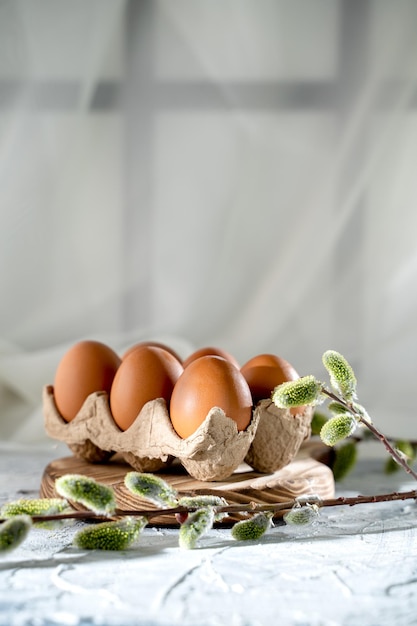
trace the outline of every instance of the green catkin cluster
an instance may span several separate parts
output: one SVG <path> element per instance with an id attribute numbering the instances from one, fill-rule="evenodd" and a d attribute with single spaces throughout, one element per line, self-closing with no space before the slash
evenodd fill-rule
<path id="1" fill-rule="evenodd" d="M 358 453 L 357 450 L 357 442 L 351 441 L 335 448 L 335 458 L 331 468 L 336 482 L 341 480 L 349 473 L 356 463 Z"/>
<path id="2" fill-rule="evenodd" d="M 333 388 L 347 400 L 353 400 L 356 396 L 356 389 L 357 381 L 353 369 L 344 357 L 334 350 L 328 350 L 323 354 L 322 361 L 330 376 L 330 381 Z"/>
<path id="3" fill-rule="evenodd" d="M 297 506 L 292 509 L 283 515 L 283 519 L 285 523 L 289 525 L 300 526 L 304 526 L 312 524 L 317 518 L 319 513 L 319 507 L 316 505 L 308 505 L 304 506 Z"/>
<path id="4" fill-rule="evenodd" d="M 353 433 L 357 426 L 357 420 L 351 415 L 347 414 L 334 417 L 330 419 L 325 423 L 320 432 L 320 437 L 323 442 L 324 443 L 329 446 L 333 446 Z"/>
<path id="5" fill-rule="evenodd" d="M 32 526 L 31 516 L 25 515 L 18 515 L 8 519 L 0 525 L 0 552 L 8 552 L 18 547 L 25 539 Z"/>
<path id="6" fill-rule="evenodd" d="M 141 473 L 132 471 L 126 474 L 124 482 L 127 489 L 132 493 L 154 504 L 163 508 L 168 508 L 177 506 L 178 502 L 178 495 L 177 491 L 161 478 L 155 474 L 147 473 Z"/>
<path id="7" fill-rule="evenodd" d="M 240 541 L 255 541 L 264 535 L 271 526 L 273 514 L 272 512 L 262 512 L 252 516 L 250 519 L 238 521 L 232 528 L 231 533 L 233 539 Z"/>
<path id="8" fill-rule="evenodd" d="M 148 521 L 146 517 L 139 517 L 128 516 L 124 518 L 116 521 L 104 522 L 83 528 L 75 536 L 73 542 L 76 547 L 89 550 L 97 550 L 118 551 L 127 549 L 138 537 Z"/>
<path id="9" fill-rule="evenodd" d="M 41 498 L 39 499 L 21 499 L 10 502 L 3 505 L 0 510 L 0 517 L 7 518 L 24 514 L 31 516 L 52 515 L 62 513 L 70 508 L 67 501 L 65 499 L 57 498 Z"/>
<path id="10" fill-rule="evenodd" d="M 83 505 L 97 514 L 102 515 L 111 515 L 116 510 L 116 503 L 113 490 L 109 487 L 103 484 L 97 482 L 92 478 L 76 474 L 68 474 L 58 478 L 55 482 L 55 487 L 58 494 L 68 499 Z"/>
<path id="11" fill-rule="evenodd" d="M 204 507 L 189 515 L 184 523 L 180 526 L 179 533 L 179 544 L 181 548 L 188 549 L 195 549 L 198 539 L 212 528 L 214 521 L 214 509 L 211 507 Z"/>
<path id="12" fill-rule="evenodd" d="M 400 440 L 395 442 L 395 448 L 398 453 L 403 456 L 407 460 L 408 464 L 414 460 L 416 456 L 416 451 L 412 444 L 408 441 L 404 440 Z M 400 467 L 396 461 L 390 456 L 386 461 L 384 469 L 385 473 L 390 474 L 395 473 Z"/>
<path id="13" fill-rule="evenodd" d="M 225 506 L 228 504 L 226 500 L 220 496 L 212 495 L 199 495 L 195 496 L 184 496 L 178 499 L 178 506 L 183 506 L 187 508 L 198 508 L 210 506 L 211 507 L 220 507 Z M 214 514 L 214 522 L 220 521 L 228 515 L 225 513 L 219 512 Z"/>
<path id="14" fill-rule="evenodd" d="M 71 508 L 65 499 L 55 498 L 42 498 L 38 499 L 21 499 L 4 504 L 0 510 L 0 517 L 5 518 L 9 518 L 18 515 L 41 516 L 54 515 L 68 512 Z M 65 523 L 69 523 L 65 520 L 55 521 L 35 522 L 34 527 L 46 529 L 52 529 Z"/>
<path id="15" fill-rule="evenodd" d="M 272 393 L 271 398 L 275 405 L 279 408 L 289 408 L 306 405 L 316 405 L 322 401 L 321 393 L 322 387 L 322 383 L 313 376 L 309 375 L 295 380 L 286 382 L 276 387 Z"/>

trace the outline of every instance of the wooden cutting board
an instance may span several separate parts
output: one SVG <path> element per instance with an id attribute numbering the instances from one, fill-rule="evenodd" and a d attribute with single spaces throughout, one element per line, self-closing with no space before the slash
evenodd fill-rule
<path id="1" fill-rule="evenodd" d="M 271 474 L 262 474 L 256 472 L 246 464 L 242 464 L 226 481 L 216 482 L 205 482 L 196 480 L 189 475 L 181 465 L 174 464 L 157 474 L 170 483 L 181 495 L 212 494 L 222 496 L 230 504 L 247 504 L 252 502 L 264 504 L 285 502 L 301 495 L 314 494 L 323 499 L 334 497 L 334 481 L 332 471 L 327 466 L 304 453 L 283 468 Z M 116 455 L 104 464 L 93 464 L 74 456 L 65 457 L 53 461 L 45 468 L 41 483 L 40 497 L 56 497 L 55 480 L 65 474 L 74 473 L 86 475 L 114 488 L 118 508 L 129 510 L 140 509 L 155 510 L 153 505 L 132 495 L 124 485 L 124 475 L 133 469 Z M 152 516 L 151 525 L 178 525 L 175 516 Z M 242 519 L 242 514 L 233 514 L 222 522 L 226 524 Z M 281 512 L 277 517 L 283 516 Z"/>

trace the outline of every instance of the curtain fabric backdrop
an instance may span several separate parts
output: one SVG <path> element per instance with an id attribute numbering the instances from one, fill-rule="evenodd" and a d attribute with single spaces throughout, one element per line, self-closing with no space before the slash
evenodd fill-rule
<path id="1" fill-rule="evenodd" d="M 242 364 L 253 355 L 268 351 L 287 358 L 302 375 L 312 373 L 327 380 L 320 357 L 328 347 L 342 352 L 356 369 L 360 400 L 387 434 L 417 437 L 414 391 L 417 369 L 417 208 L 417 2 L 402 0 L 174 0 L 1 0 L 0 9 L 0 439 L 30 444 L 45 441 L 41 405 L 42 386 L 52 382 L 57 363 L 69 346 L 83 338 L 101 339 L 118 351 L 141 339 L 167 342 L 184 356 L 202 345 L 218 345 L 233 353 Z"/>

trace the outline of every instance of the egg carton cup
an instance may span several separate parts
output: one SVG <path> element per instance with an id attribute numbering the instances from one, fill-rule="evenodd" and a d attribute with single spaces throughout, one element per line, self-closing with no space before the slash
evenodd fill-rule
<path id="1" fill-rule="evenodd" d="M 110 410 L 107 392 L 97 392 L 88 396 L 76 417 L 70 423 L 64 420 L 57 409 L 52 386 L 45 386 L 43 393 L 43 413 L 46 433 L 53 438 L 66 443 L 75 455 L 93 463 L 104 462 L 115 453 L 120 453 L 127 463 L 139 472 L 154 472 L 169 466 L 176 457 L 193 478 L 204 481 L 218 481 L 229 477 L 243 461 L 254 438 L 259 417 L 254 415 L 247 429 L 239 432 L 235 422 L 219 408 L 213 407 L 197 430 L 185 440 L 179 437 L 172 426 L 166 404 L 162 398 L 151 401 L 144 405 L 137 418 L 127 430 L 121 431 L 114 421 Z"/>
<path id="2" fill-rule="evenodd" d="M 309 406 L 300 407 L 300 411 L 294 414 L 288 409 L 279 409 L 270 399 L 260 400 L 255 409 L 254 416 L 258 420 L 256 433 L 245 458 L 246 463 L 261 473 L 272 473 L 288 465 L 294 458 L 302 445 L 311 435 L 311 422 L 313 415 L 313 408 Z"/>

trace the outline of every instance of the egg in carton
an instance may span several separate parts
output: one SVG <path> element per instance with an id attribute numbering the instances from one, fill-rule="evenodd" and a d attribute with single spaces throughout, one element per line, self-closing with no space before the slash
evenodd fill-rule
<path id="1" fill-rule="evenodd" d="M 127 463 L 139 472 L 154 472 L 169 466 L 176 457 L 190 475 L 197 480 L 208 481 L 222 480 L 230 476 L 243 461 L 255 436 L 259 415 L 254 413 L 248 427 L 243 431 L 238 431 L 236 422 L 227 416 L 221 408 L 213 407 L 197 430 L 184 440 L 175 431 L 172 425 L 165 400 L 161 398 L 150 401 L 144 406 L 131 426 L 125 431 L 120 430 L 115 423 L 110 410 L 107 392 L 96 392 L 88 396 L 76 417 L 69 422 L 65 421 L 60 414 L 55 403 L 53 385 L 44 386 L 43 397 L 43 408 L 46 432 L 50 437 L 65 442 L 76 455 L 90 462 L 102 462 L 108 460 L 113 453 L 121 453 Z"/>
<path id="2" fill-rule="evenodd" d="M 253 413 L 258 420 L 256 433 L 244 461 L 260 473 L 272 473 L 288 465 L 294 458 L 302 445 L 311 436 L 311 422 L 313 414 L 312 406 L 297 407 L 296 410 L 279 408 L 268 398 L 259 401 Z"/>
<path id="3" fill-rule="evenodd" d="M 241 371 L 249 385 L 255 407 L 255 413 L 259 419 L 256 435 L 244 460 L 259 472 L 270 473 L 277 471 L 291 462 L 298 452 L 304 441 L 311 436 L 311 421 L 314 409 L 310 406 L 297 407 L 285 409 L 279 408 L 271 401 L 271 394 L 275 387 L 283 382 L 299 379 L 299 375 L 290 362 L 274 354 L 267 353 L 257 355 L 251 358 L 241 367 Z"/>

